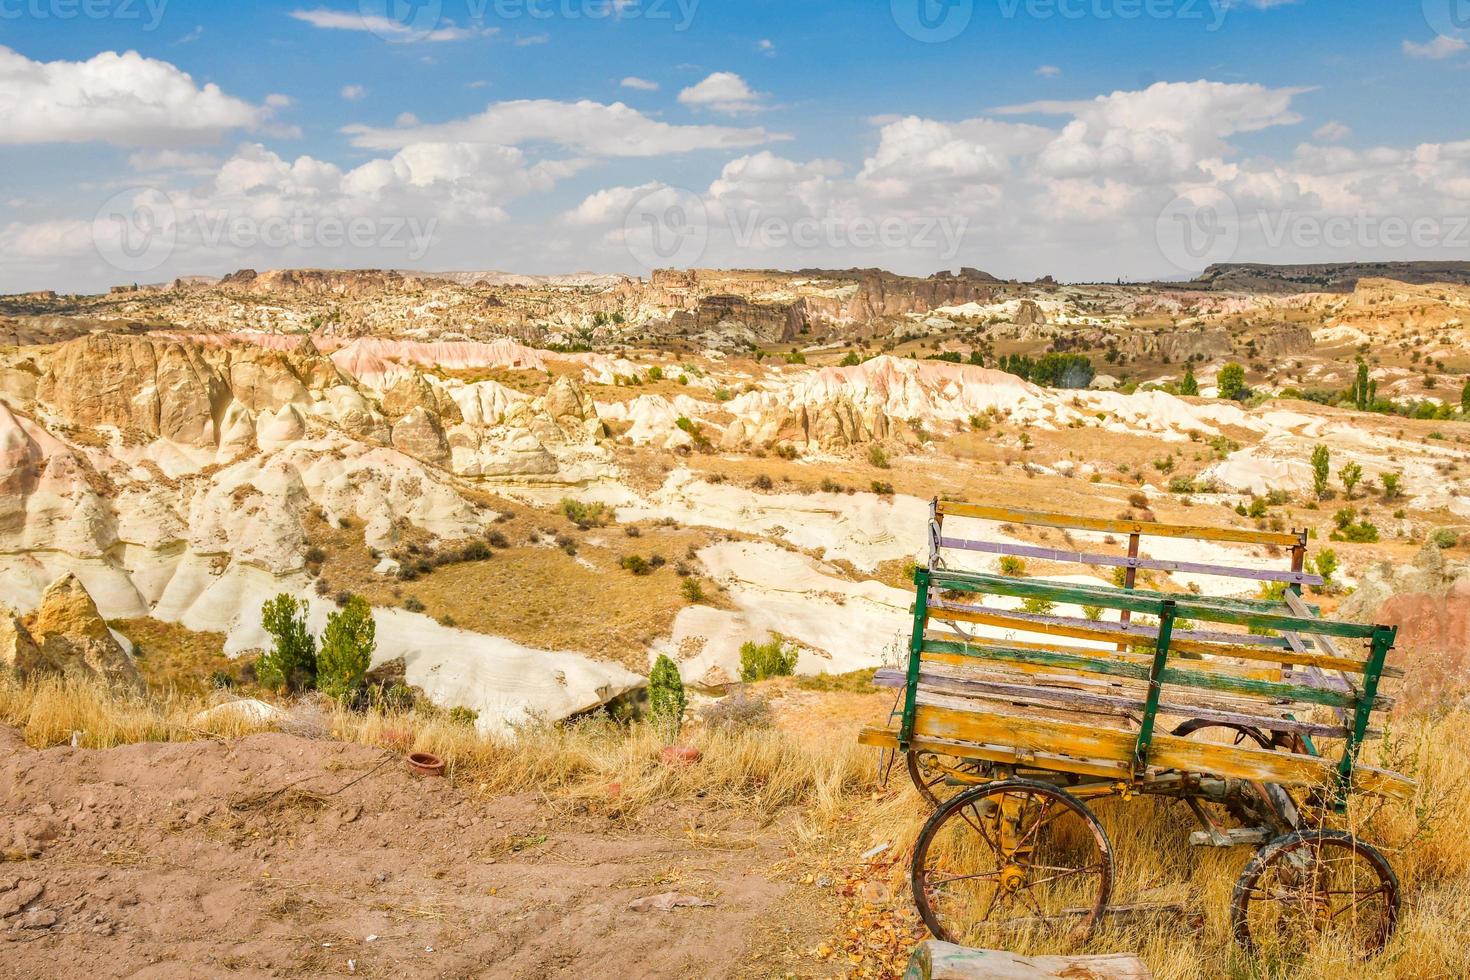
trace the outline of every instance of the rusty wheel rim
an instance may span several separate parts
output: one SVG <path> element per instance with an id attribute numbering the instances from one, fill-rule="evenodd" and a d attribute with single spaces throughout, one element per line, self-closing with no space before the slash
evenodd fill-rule
<path id="1" fill-rule="evenodd" d="M 926 751 L 909 751 L 906 755 L 907 768 L 912 782 L 916 789 L 931 807 L 937 807 L 946 800 L 969 788 L 982 783 L 985 778 L 986 764 Z M 959 772 L 962 778 L 974 780 L 967 785 L 950 783 L 951 772 Z"/>
<path id="2" fill-rule="evenodd" d="M 1395 931 L 1401 898 L 1398 880 L 1381 852 L 1347 834 L 1330 831 L 1307 831 L 1279 838 L 1256 853 L 1236 884 L 1232 905 L 1232 923 L 1236 939 L 1246 950 L 1294 955 L 1324 940 L 1346 948 L 1362 960 L 1381 952 Z"/>
<path id="3" fill-rule="evenodd" d="M 1107 906 L 1113 875 L 1111 848 L 1103 829 L 1085 805 L 1057 787 L 1021 780 L 1011 780 L 972 788 L 942 803 L 925 826 L 915 847 L 911 882 L 918 911 L 933 935 L 941 940 L 975 946 L 1016 938 L 1020 933 L 1089 935 Z"/>

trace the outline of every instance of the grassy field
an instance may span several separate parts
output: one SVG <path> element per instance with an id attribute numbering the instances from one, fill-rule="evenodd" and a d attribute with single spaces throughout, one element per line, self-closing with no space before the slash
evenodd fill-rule
<path id="1" fill-rule="evenodd" d="M 906 950 L 922 933 L 905 890 L 909 855 L 925 808 L 899 771 L 886 783 L 878 778 L 876 753 L 854 745 L 855 713 L 873 710 L 881 696 L 861 693 L 852 678 L 811 682 L 779 681 L 758 692 L 773 697 L 775 727 L 727 732 L 692 726 L 684 738 L 703 751 L 702 763 L 672 768 L 657 761 L 661 741 L 647 727 L 599 720 L 527 730 L 517 738 L 487 738 L 439 713 L 350 713 L 316 702 L 291 707 L 292 724 L 316 728 L 321 736 L 401 748 L 404 731 L 414 747 L 444 756 L 456 783 L 484 799 L 531 789 L 546 795 L 547 803 L 602 814 L 628 833 L 638 833 L 639 814 L 674 802 L 698 806 L 703 815 L 689 846 L 717 846 L 723 828 L 760 826 L 782 837 L 789 859 L 765 872 L 791 883 L 793 907 L 805 910 L 795 930 L 774 925 L 731 969 L 734 976 L 897 976 Z M 1456 978 L 1470 975 L 1470 853 L 1461 830 L 1470 820 L 1470 712 L 1459 709 L 1398 719 L 1369 756 L 1420 780 L 1413 804 L 1382 806 L 1363 801 L 1345 824 L 1387 852 L 1402 882 L 1405 902 L 1397 935 L 1383 955 L 1364 965 L 1328 948 L 1291 960 L 1265 961 L 1246 956 L 1229 940 L 1228 895 L 1248 851 L 1187 847 L 1190 814 L 1181 806 L 1148 799 L 1102 801 L 1095 807 L 1114 844 L 1118 870 L 1114 899 L 1181 902 L 1204 913 L 1202 936 L 1176 921 L 1104 928 L 1082 946 L 1063 939 L 1028 940 L 1029 952 L 1138 951 L 1161 980 L 1193 978 Z M 244 735 L 252 727 L 226 717 L 198 718 L 205 699 L 177 691 L 145 699 L 116 699 L 91 688 L 56 681 L 23 686 L 4 678 L 0 683 L 0 721 L 17 727 L 32 746 L 63 744 L 78 730 L 85 746 L 102 747 L 143 740 L 186 740 Z M 819 714 L 826 697 L 844 718 Z M 889 845 L 869 861 L 860 856 L 878 844 Z"/>

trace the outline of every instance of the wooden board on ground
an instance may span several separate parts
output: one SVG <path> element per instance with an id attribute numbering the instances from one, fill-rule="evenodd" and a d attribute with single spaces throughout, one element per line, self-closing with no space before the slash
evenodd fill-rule
<path id="1" fill-rule="evenodd" d="M 1152 974 L 1141 960 L 1133 954 L 1115 954 L 1072 956 L 1022 956 L 1007 951 L 977 949 L 931 940 L 916 946 L 906 970 L 905 980 L 1048 980 L 1085 977 L 1100 980 L 1150 980 Z"/>

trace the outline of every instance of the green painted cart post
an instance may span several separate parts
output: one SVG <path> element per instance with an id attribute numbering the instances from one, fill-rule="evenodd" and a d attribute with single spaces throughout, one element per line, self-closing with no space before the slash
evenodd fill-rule
<path id="1" fill-rule="evenodd" d="M 1108 912 L 1114 876 L 1113 847 L 1088 803 L 1107 797 L 1166 796 L 1186 803 L 1202 825 L 1189 842 L 1206 846 L 1257 846 L 1232 894 L 1233 935 L 1249 949 L 1331 935 L 1368 957 L 1382 948 L 1394 930 L 1400 900 L 1398 882 L 1381 852 L 1350 834 L 1325 828 L 1326 816 L 1344 811 L 1355 792 L 1407 800 L 1416 788 L 1409 778 L 1360 763 L 1361 748 L 1391 700 L 1379 691 L 1381 679 L 1401 674 L 1386 664 L 1396 630 L 1324 619 L 1301 596 L 1301 588 L 1322 583 L 1306 570 L 1307 534 L 1094 519 L 935 500 L 930 520 L 930 561 L 914 573 L 916 592 L 906 666 L 878 671 L 877 683 L 901 689 L 893 724 L 863 730 L 861 742 L 903 754 L 916 788 L 935 806 L 914 848 L 911 883 L 920 914 L 937 939 L 977 946 L 1003 944 L 1006 932 L 1059 928 L 1086 933 Z M 1271 585 L 1279 600 L 1208 595 L 1205 590 L 1240 592 L 1240 581 Z M 1010 576 L 975 570 L 975 553 L 1009 556 Z M 1185 581 L 1187 592 L 1142 588 L 1158 572 Z M 1042 563 L 1048 579 L 1021 575 L 1017 561 Z M 1251 553 L 1232 562 L 1206 561 L 1231 547 Z M 987 540 L 967 530 L 986 522 L 1001 529 Z M 1109 568 L 1116 584 L 1097 585 L 1098 572 Z M 1085 567 L 1086 575 L 1067 574 L 1067 563 Z M 1127 540 L 1126 555 L 1106 553 Z"/>

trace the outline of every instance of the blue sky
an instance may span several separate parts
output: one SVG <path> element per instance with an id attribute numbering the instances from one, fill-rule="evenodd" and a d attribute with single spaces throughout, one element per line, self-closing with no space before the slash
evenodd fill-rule
<path id="1" fill-rule="evenodd" d="M 1212 260 L 1470 259 L 1470 238 L 1457 225 L 1470 211 L 1470 134 L 1460 96 L 1469 78 L 1470 0 L 1388 3 L 1300 0 L 897 0 L 866 3 L 807 0 L 444 0 L 223 4 L 184 0 L 0 0 L 0 289 L 98 289 L 115 282 L 288 265 L 643 272 L 659 263 L 791 267 L 877 265 L 917 274 L 971 264 L 1005 276 L 1095 279 L 1184 276 Z M 945 39 L 916 40 L 921 12 Z M 342 243 L 335 225 L 354 222 L 361 233 Z"/>

